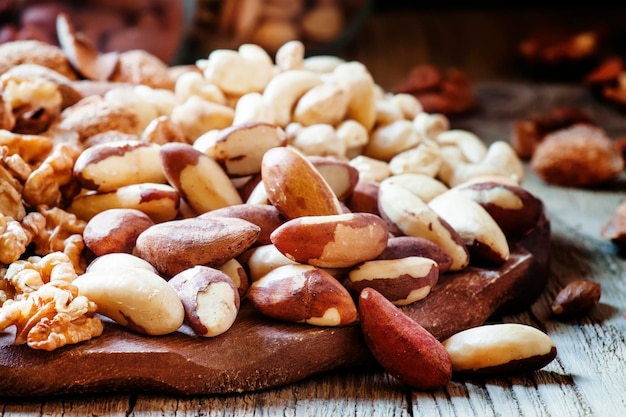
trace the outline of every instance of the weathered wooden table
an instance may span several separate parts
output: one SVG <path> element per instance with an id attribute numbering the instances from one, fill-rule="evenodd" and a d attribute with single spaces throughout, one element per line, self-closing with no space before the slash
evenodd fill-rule
<path id="1" fill-rule="evenodd" d="M 107 415 L 120 416 L 196 415 L 227 416 L 262 415 L 298 416 L 303 415 L 335 416 L 339 415 L 414 416 L 621 416 L 626 407 L 626 260 L 616 246 L 601 237 L 600 230 L 620 202 L 626 199 L 626 182 L 620 181 L 607 188 L 595 189 L 570 189 L 546 185 L 527 168 L 526 188 L 544 201 L 552 225 L 550 278 L 544 292 L 528 311 L 497 319 L 530 324 L 546 331 L 557 344 L 558 358 L 543 369 L 530 375 L 479 380 L 454 380 L 443 389 L 430 393 L 411 391 L 384 373 L 376 371 L 341 370 L 283 387 L 251 393 L 209 396 L 168 396 L 131 393 L 33 398 L 0 398 L 1 415 L 57 416 Z M 595 101 L 586 89 L 575 85 L 542 85 L 523 82 L 481 81 L 475 85 L 482 109 L 470 117 L 452 120 L 453 126 L 473 131 L 487 142 L 507 138 L 516 118 L 560 104 L 576 105 L 589 111 L 613 137 L 626 135 L 626 118 L 612 109 Z M 567 321 L 556 321 L 550 315 L 549 305 L 558 290 L 568 282 L 578 278 L 589 278 L 601 283 L 603 292 L 600 304 L 585 318 Z M 366 62 L 373 58 L 370 52 L 363 57 Z M 375 65 L 376 71 L 380 71 L 382 65 Z"/>

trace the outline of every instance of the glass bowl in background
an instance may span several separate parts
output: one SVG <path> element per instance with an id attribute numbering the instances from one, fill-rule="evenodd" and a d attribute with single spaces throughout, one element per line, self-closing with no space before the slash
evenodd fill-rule
<path id="1" fill-rule="evenodd" d="M 335 54 L 347 45 L 364 25 L 371 11 L 373 0 L 196 0 L 194 24 L 189 31 L 187 57 L 191 60 L 205 57 L 213 50 L 222 48 L 233 49 L 244 43 L 252 43 L 262 46 L 269 54 L 274 54 L 281 45 L 288 41 L 296 39 L 304 42 L 306 55 Z"/>

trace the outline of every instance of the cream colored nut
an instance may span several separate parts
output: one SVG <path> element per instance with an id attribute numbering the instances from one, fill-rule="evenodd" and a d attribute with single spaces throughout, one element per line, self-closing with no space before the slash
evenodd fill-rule
<path id="1" fill-rule="evenodd" d="M 361 62 L 352 61 L 338 64 L 333 71 L 332 76 L 333 80 L 348 89 L 350 96 L 350 100 L 348 108 L 347 118 L 355 120 L 362 124 L 369 132 L 372 129 L 376 120 L 376 109 L 375 102 L 376 98 L 374 81 L 371 75 L 365 66 Z"/>
<path id="2" fill-rule="evenodd" d="M 410 191 L 417 196 L 423 201 L 427 203 L 438 195 L 448 191 L 449 188 L 442 182 L 428 175 L 416 173 L 405 173 L 391 176 L 387 181 L 401 186 Z"/>
<path id="3" fill-rule="evenodd" d="M 298 101 L 294 111 L 293 120 L 305 126 L 317 124 L 323 124 L 336 125 L 344 119 L 348 109 L 350 97 L 346 89 L 338 85 L 331 83 L 323 83 L 313 87 L 304 94 Z"/>
<path id="4" fill-rule="evenodd" d="M 427 204 L 458 233 L 467 247 L 471 256 L 478 260 L 489 263 L 499 265 L 503 263 L 509 258 L 510 252 L 507 240 L 502 230 L 488 212 L 477 202 L 457 192 L 450 191 L 439 195 Z"/>
<path id="5" fill-rule="evenodd" d="M 392 123 L 378 128 L 374 130 L 368 143 L 365 148 L 365 156 L 388 162 L 397 154 L 406 150 L 413 148 L 422 142 L 422 139 L 413 128 L 412 121 L 401 119 Z"/>
<path id="6" fill-rule="evenodd" d="M 416 132 L 422 137 L 434 140 L 442 133 L 450 129 L 450 124 L 448 119 L 444 114 L 422 112 L 417 114 L 413 120 L 413 126 Z"/>
<path id="7" fill-rule="evenodd" d="M 248 267 L 250 281 L 255 282 L 271 271 L 281 266 L 295 264 L 296 262 L 288 258 L 271 243 L 265 245 L 253 247 L 245 252 L 240 258 L 244 264 Z"/>
<path id="8" fill-rule="evenodd" d="M 182 102 L 186 101 L 190 97 L 195 95 L 207 101 L 225 105 L 226 103 L 226 99 L 224 94 L 218 86 L 206 80 L 201 73 L 189 71 L 182 74 L 177 78 L 174 91 L 177 98 Z"/>
<path id="9" fill-rule="evenodd" d="M 130 208 L 139 210 L 145 213 L 156 223 L 171 220 L 177 216 L 180 202 L 179 193 L 172 187 L 166 184 L 145 183 L 141 184 L 134 184 L 118 188 L 115 192 L 99 193 L 94 192 L 78 195 L 70 204 L 66 210 L 83 220 L 88 221 L 97 214 L 105 210 L 116 208 Z"/>
<path id="10" fill-rule="evenodd" d="M 165 183 L 166 179 L 159 163 L 159 155 L 160 145 L 139 141 L 115 141 L 117 142 L 104 143 L 87 148 L 80 154 L 75 163 L 73 169 L 75 177 L 84 188 L 95 190 L 99 192 L 110 192 L 127 185 L 143 183 Z"/>
<path id="11" fill-rule="evenodd" d="M 285 130 L 275 125 L 262 122 L 249 122 L 232 126 L 222 130 L 214 136 L 211 144 L 204 140 L 204 152 L 218 163 L 230 177 L 242 177 L 260 173 L 263 156 L 268 149 L 287 145 Z"/>
<path id="12" fill-rule="evenodd" d="M 191 218 L 160 223 L 147 229 L 138 236 L 136 243 L 136 254 L 149 262 L 165 277 L 171 277 L 186 269 L 199 265 L 219 267 L 229 260 L 238 256 L 251 246 L 256 240 L 260 232 L 259 227 L 247 221 L 235 218 L 219 217 L 213 217 Z"/>
<path id="13" fill-rule="evenodd" d="M 440 133 L 436 138 L 437 143 L 442 146 L 455 146 L 459 148 L 466 161 L 472 163 L 478 163 L 483 160 L 487 153 L 487 145 L 475 134 L 469 131 L 458 129 L 453 129 Z"/>
<path id="14" fill-rule="evenodd" d="M 551 362 L 557 355 L 557 349 L 551 338 L 540 330 L 528 325 L 513 323 L 504 323 L 475 327 L 455 334 L 442 342 L 452 360 L 453 372 L 482 375 L 507 374 L 508 375 L 534 371 L 542 368 Z"/>
<path id="15" fill-rule="evenodd" d="M 276 124 L 284 128 L 292 119 L 292 114 L 297 102 L 307 91 L 323 82 L 320 76 L 312 71 L 304 70 L 293 70 L 282 72 L 273 77 L 269 82 L 263 92 L 263 101 L 270 107 L 271 111 L 274 115 Z"/>
<path id="16" fill-rule="evenodd" d="M 439 171 L 442 163 L 442 157 L 440 149 L 438 145 L 432 141 L 426 139 L 414 147 L 396 154 L 389 162 L 389 166 L 390 170 L 393 175 L 408 173 L 424 174 L 431 177 L 435 177 Z"/>
<path id="17" fill-rule="evenodd" d="M 286 220 L 280 213 L 276 207 L 268 204 L 237 204 L 210 211 L 199 216 L 199 218 L 216 216 L 219 217 L 230 217 L 245 220 L 257 225 L 260 229 L 259 235 L 254 243 L 255 246 L 264 245 L 271 243 L 270 234 L 279 226 L 283 224 Z"/>
<path id="18" fill-rule="evenodd" d="M 436 262 L 438 266 L 439 273 L 443 273 L 448 271 L 452 263 L 452 259 L 448 253 L 443 250 L 440 246 L 433 242 L 423 238 L 408 236 L 389 237 L 386 249 L 375 259 L 379 260 L 394 259 L 400 259 L 414 256 L 428 258 Z"/>
<path id="19" fill-rule="evenodd" d="M 83 234 L 83 239 L 85 244 L 97 257 L 108 253 L 132 253 L 134 248 L 136 239 L 139 234 L 154 224 L 151 218 L 141 211 L 134 209 L 110 209 L 99 213 L 90 219 L 86 225 Z"/>
<path id="20" fill-rule="evenodd" d="M 263 99 L 263 94 L 256 92 L 252 92 L 244 95 L 239 98 L 236 103 L 234 112 L 233 125 L 236 125 L 249 122 L 258 122 L 275 123 L 275 118 L 272 107 Z"/>
<path id="21" fill-rule="evenodd" d="M 401 93 L 399 94 L 393 94 L 386 99 L 400 109 L 404 119 L 413 120 L 417 117 L 418 114 L 423 113 L 423 106 L 416 97 L 410 94 Z"/>
<path id="22" fill-rule="evenodd" d="M 308 157 L 315 167 L 328 183 L 335 194 L 340 201 L 345 201 L 352 193 L 359 179 L 359 173 L 357 169 L 352 166 L 346 161 L 338 158 L 333 157 L 313 156 Z"/>
<path id="23" fill-rule="evenodd" d="M 180 127 L 183 132 L 187 142 L 192 144 L 199 136 L 208 131 L 214 129 L 222 129 L 230 126 L 234 119 L 234 110 L 228 106 L 210 102 L 197 96 L 192 96 L 187 100 L 174 108 L 171 115 L 172 121 Z"/>
<path id="24" fill-rule="evenodd" d="M 368 157 L 363 155 L 359 155 L 349 161 L 350 165 L 356 168 L 359 172 L 359 178 L 365 180 L 379 182 L 391 176 L 391 171 L 387 162 Z"/>
<path id="25" fill-rule="evenodd" d="M 327 43 L 331 42 L 337 39 L 341 33 L 345 25 L 344 17 L 342 12 L 338 5 L 334 3 L 322 3 L 305 13 L 300 22 L 303 37 L 314 42 Z"/>
<path id="26" fill-rule="evenodd" d="M 344 326 L 355 322 L 357 318 L 356 306 L 349 293 L 337 280 L 324 270 L 308 265 L 294 264 L 279 267 L 271 271 L 258 280 L 252 283 L 248 292 L 247 297 L 252 303 L 263 315 L 279 320 L 294 322 L 302 322 L 319 326 Z"/>
<path id="27" fill-rule="evenodd" d="M 277 147 L 267 151 L 263 157 L 261 174 L 262 178 L 262 183 L 269 201 L 278 209 L 285 218 L 290 219 L 305 216 L 340 214 L 343 210 L 337 197 L 327 182 L 315 167 L 302 152 L 290 147 Z"/>
<path id="28" fill-rule="evenodd" d="M 469 263 L 469 252 L 460 235 L 427 204 L 414 194 L 402 186 L 384 180 L 380 183 L 379 194 L 379 209 L 382 217 L 387 221 L 392 232 L 396 229 L 402 234 L 408 236 L 421 237 L 429 240 L 439 245 L 452 257 L 453 261 L 450 270 L 455 271 L 464 269 Z"/>
<path id="29" fill-rule="evenodd" d="M 87 272 L 75 279 L 73 283 L 78 289 L 80 294 L 97 304 L 97 312 L 136 332 L 149 335 L 164 335 L 175 331 L 184 323 L 184 311 L 183 304 L 174 290 L 162 277 L 155 273 L 139 267 L 131 267 L 126 269 L 116 268 L 108 271 L 100 270 Z"/>
<path id="30" fill-rule="evenodd" d="M 407 305 L 426 297 L 437 282 L 439 277 L 439 271 L 437 263 L 433 260 L 425 257 L 410 256 L 398 259 L 376 260 L 367 261 L 351 269 L 348 275 L 347 285 L 353 294 L 359 294 L 365 287 L 371 287 L 378 291 L 395 305 L 400 306 Z"/>
<path id="31" fill-rule="evenodd" d="M 225 333 L 234 323 L 238 313 L 240 304 L 240 299 L 238 290 L 231 278 L 220 270 L 204 266 L 196 266 L 179 273 L 170 279 L 169 283 L 176 292 L 182 302 L 185 313 L 185 321 L 197 335 L 205 337 L 213 337 Z"/>
<path id="32" fill-rule="evenodd" d="M 225 172 L 213 159 L 197 150 L 188 144 L 178 143 L 163 144 L 160 150 L 160 164 L 169 182 L 180 194 L 187 203 L 199 214 L 219 208 L 242 203 L 241 197 Z"/>
<path id="33" fill-rule="evenodd" d="M 299 37 L 299 29 L 295 22 L 276 19 L 264 19 L 257 27 L 250 37 L 250 41 L 261 46 L 269 52 L 276 52 L 285 43 Z"/>
<path id="34" fill-rule="evenodd" d="M 495 141 L 489 147 L 486 155 L 479 163 L 471 163 L 465 162 L 464 156 L 459 148 L 452 146 L 446 146 L 441 149 L 443 158 L 441 168 L 438 177 L 449 186 L 452 187 L 471 180 L 472 178 L 497 175 L 507 177 L 519 184 L 523 181 L 525 173 L 523 164 L 510 144 L 504 141 Z"/>
<path id="35" fill-rule="evenodd" d="M 206 80 L 218 86 L 223 93 L 239 96 L 251 92 L 262 92 L 273 77 L 273 64 L 270 57 L 263 51 L 259 51 L 260 46 L 245 44 L 240 46 L 238 51 L 218 49 L 212 51 L 206 60 L 198 60 L 196 64 L 202 69 Z"/>
<path id="36" fill-rule="evenodd" d="M 385 248 L 389 235 L 389 231 L 385 223 L 380 217 L 367 213 L 348 213 L 344 214 L 301 217 L 290 220 L 277 228 L 270 236 L 272 243 L 288 258 L 300 263 L 305 263 L 319 267 L 334 268 L 341 268 L 350 267 L 362 262 L 376 258 Z"/>
<path id="37" fill-rule="evenodd" d="M 385 96 L 382 98 L 376 99 L 375 103 L 376 111 L 376 120 L 375 124 L 378 126 L 383 126 L 394 122 L 398 120 L 406 120 L 402 111 L 396 104 L 392 102 Z"/>
<path id="38" fill-rule="evenodd" d="M 243 265 L 236 259 L 234 258 L 229 260 L 225 263 L 217 268 L 222 272 L 226 274 L 234 283 L 238 291 L 240 298 L 244 297 L 244 296 L 248 289 L 250 284 L 250 280 L 248 274 Z"/>
<path id="39" fill-rule="evenodd" d="M 280 71 L 286 71 L 291 70 L 304 69 L 305 46 L 300 40 L 292 40 L 283 44 L 277 51 L 275 57 L 276 65 Z M 300 2 L 289 1 L 287 4 L 295 5 L 296 4 L 300 4 Z"/>
<path id="40" fill-rule="evenodd" d="M 363 125 L 356 121 L 352 120 L 345 120 L 336 126 L 336 137 L 345 144 L 346 150 L 346 156 L 349 158 L 353 158 L 361 154 L 364 147 L 369 142 L 369 133 Z"/>
<path id="41" fill-rule="evenodd" d="M 245 203 L 252 205 L 267 205 L 271 204 L 265 185 L 263 181 L 259 181 L 253 188 L 247 197 Z"/>
<path id="42" fill-rule="evenodd" d="M 343 58 L 337 56 L 331 55 L 312 55 L 304 58 L 303 63 L 304 69 L 320 74 L 331 74 L 335 69 L 339 65 L 346 62 Z"/>
<path id="43" fill-rule="evenodd" d="M 479 203 L 487 211 L 500 227 L 509 240 L 518 239 L 534 229 L 544 209 L 542 201 L 520 186 L 491 181 L 462 184 L 452 189 Z"/>
<path id="44" fill-rule="evenodd" d="M 160 145 L 171 142 L 186 142 L 186 140 L 182 130 L 173 122 L 169 116 L 159 116 L 149 123 L 141 134 L 141 139 L 142 141 Z"/>
<path id="45" fill-rule="evenodd" d="M 121 271 L 128 270 L 135 268 L 144 269 L 153 273 L 157 273 L 156 269 L 148 262 L 141 258 L 132 254 L 118 252 L 120 253 L 110 253 L 99 256 L 92 260 L 86 268 L 86 272 L 90 272 L 113 273 L 119 270 Z"/>
<path id="46" fill-rule="evenodd" d="M 105 93 L 104 98 L 106 102 L 114 103 L 131 108 L 137 115 L 139 123 L 139 129 L 144 130 L 151 121 L 160 115 L 156 106 L 140 97 L 133 88 L 125 86 L 111 89 Z"/>
<path id="47" fill-rule="evenodd" d="M 327 156 L 328 155 L 339 156 L 341 157 L 345 155 L 346 151 L 345 143 L 337 137 L 334 127 L 328 124 L 313 124 L 315 125 L 305 126 L 300 128 L 295 135 L 295 137 L 288 142 L 293 146 L 307 155 Z"/>

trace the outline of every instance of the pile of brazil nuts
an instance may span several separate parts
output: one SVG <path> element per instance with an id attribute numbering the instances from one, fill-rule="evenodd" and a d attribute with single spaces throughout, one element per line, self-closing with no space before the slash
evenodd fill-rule
<path id="1" fill-rule="evenodd" d="M 29 40 L 0 45 L 0 177 L 0 252 L 2 256 L 0 330 L 16 326 L 15 342 L 49 351 L 100 336 L 104 330 L 100 314 L 133 331 L 148 336 L 175 332 L 185 323 L 199 336 L 214 337 L 229 331 L 242 303 L 249 303 L 269 319 L 321 326 L 344 326 L 359 323 L 375 357 L 392 375 L 416 388 L 433 389 L 446 384 L 453 372 L 490 373 L 540 369 L 557 356 L 554 344 L 543 332 L 518 323 L 467 330 L 440 342 L 397 308 L 427 297 L 443 272 L 464 270 L 471 262 L 498 267 L 509 258 L 509 243 L 533 229 L 542 210 L 541 202 L 522 187 L 523 165 L 506 140 L 487 145 L 470 131 L 451 129 L 445 115 L 426 113 L 413 95 L 385 93 L 362 63 L 331 56 L 305 56 L 301 41 L 286 42 L 273 57 L 257 44 L 243 44 L 236 50 L 217 49 L 191 66 L 169 67 L 143 51 L 122 52 L 106 79 L 91 79 L 75 66 L 92 57 L 92 69 L 101 62 L 96 52 L 76 60 L 57 47 Z M 406 360 L 417 364 L 405 370 Z M 396 357 L 398 349 L 409 356 Z"/>

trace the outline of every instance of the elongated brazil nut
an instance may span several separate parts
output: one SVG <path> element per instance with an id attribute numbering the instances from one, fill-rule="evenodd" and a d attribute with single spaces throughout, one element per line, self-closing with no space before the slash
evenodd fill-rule
<path id="1" fill-rule="evenodd" d="M 543 210 L 543 204 L 539 199 L 526 190 L 519 186 L 490 181 L 469 183 L 457 186 L 453 190 L 462 194 L 480 204 L 492 217 L 500 227 L 508 239 L 517 239 L 529 233 L 535 226 Z"/>
<path id="2" fill-rule="evenodd" d="M 531 326 L 515 323 L 504 323 L 476 327 L 462 331 L 450 337 L 442 342 L 449 354 L 452 360 L 453 371 L 457 373 L 478 374 L 514 374 L 533 371 L 543 368 L 557 356 L 557 350 L 555 344 L 547 334 Z"/>
<path id="3" fill-rule="evenodd" d="M 160 150 L 160 161 L 167 179 L 170 183 L 181 195 L 189 205 L 199 214 L 220 208 L 243 203 L 236 189 L 223 169 L 213 159 L 189 145 L 184 143 L 169 143 L 162 146 Z"/>
<path id="4" fill-rule="evenodd" d="M 469 252 L 459 234 L 426 203 L 407 189 L 395 183 L 384 180 L 380 183 L 378 204 L 381 217 L 391 224 L 390 229 L 396 229 L 403 235 L 425 238 L 437 244 L 451 256 L 452 262 L 449 271 L 457 271 L 466 267 L 469 263 Z"/>
<path id="5" fill-rule="evenodd" d="M 399 259 L 379 260 L 367 261 L 351 269 L 348 275 L 347 285 L 354 294 L 358 294 L 366 287 L 374 288 L 386 298 L 396 305 L 407 305 L 426 297 L 439 279 L 439 270 L 437 264 L 434 260 L 423 257 L 412 256 Z"/>
<path id="6" fill-rule="evenodd" d="M 304 216 L 332 215 L 342 213 L 342 208 L 337 197 L 328 183 L 307 157 L 299 151 L 289 147 L 277 147 L 266 152 L 263 158 L 261 171 L 262 181 L 266 191 L 268 199 L 287 219 L 291 219 Z"/>
<path id="7" fill-rule="evenodd" d="M 127 140 L 103 143 L 89 147 L 82 152 L 74 164 L 74 175 L 83 187 L 100 192 L 109 192 L 130 184 L 149 183 L 165 183 L 166 179 L 159 163 L 159 145 L 142 141 Z"/>
<path id="8" fill-rule="evenodd" d="M 98 269 L 94 269 L 76 278 L 72 283 L 79 288 L 79 294 L 83 295 L 97 304 L 97 312 L 112 319 L 121 325 L 139 333 L 151 335 L 163 335 L 176 331 L 184 322 L 184 310 L 183 305 L 176 292 L 165 280 L 155 273 L 143 267 L 105 268 L 106 261 L 103 261 Z"/>
<path id="9" fill-rule="evenodd" d="M 177 216 L 180 203 L 180 195 L 174 188 L 167 184 L 144 183 L 127 185 L 111 192 L 103 193 L 91 192 L 80 195 L 74 199 L 66 210 L 87 222 L 97 214 L 109 209 L 136 209 L 146 214 L 156 223 L 172 220 Z"/>
<path id="10" fill-rule="evenodd" d="M 298 264 L 280 266 L 271 271 L 258 280 L 253 282 L 248 291 L 247 297 L 262 314 L 282 321 L 301 322 L 322 326 L 343 326 L 355 322 L 357 318 L 357 310 L 354 302 L 346 288 L 327 272 L 322 269 L 310 265 Z"/>
<path id="11" fill-rule="evenodd" d="M 260 227 L 241 219 L 221 217 L 196 217 L 157 224 L 147 229 L 138 236 L 136 243 L 136 251 L 139 256 L 152 264 L 164 277 L 170 277 L 196 265 L 202 265 L 218 267 L 241 254 L 252 245 L 259 235 Z"/>
<path id="12" fill-rule="evenodd" d="M 389 237 L 388 229 L 384 221 L 378 216 L 367 213 L 346 213 L 335 215 L 302 217 L 290 220 L 277 228 L 270 236 L 271 242 L 287 257 L 297 262 L 328 268 L 340 268 L 353 266 L 361 262 L 374 259 L 385 249 Z"/>
<path id="13" fill-rule="evenodd" d="M 221 130 L 206 147 L 203 151 L 221 165 L 228 176 L 239 177 L 260 173 L 263 156 L 267 150 L 276 147 L 285 146 L 287 141 L 285 131 L 281 128 L 273 124 L 261 122 L 246 122 Z"/>

